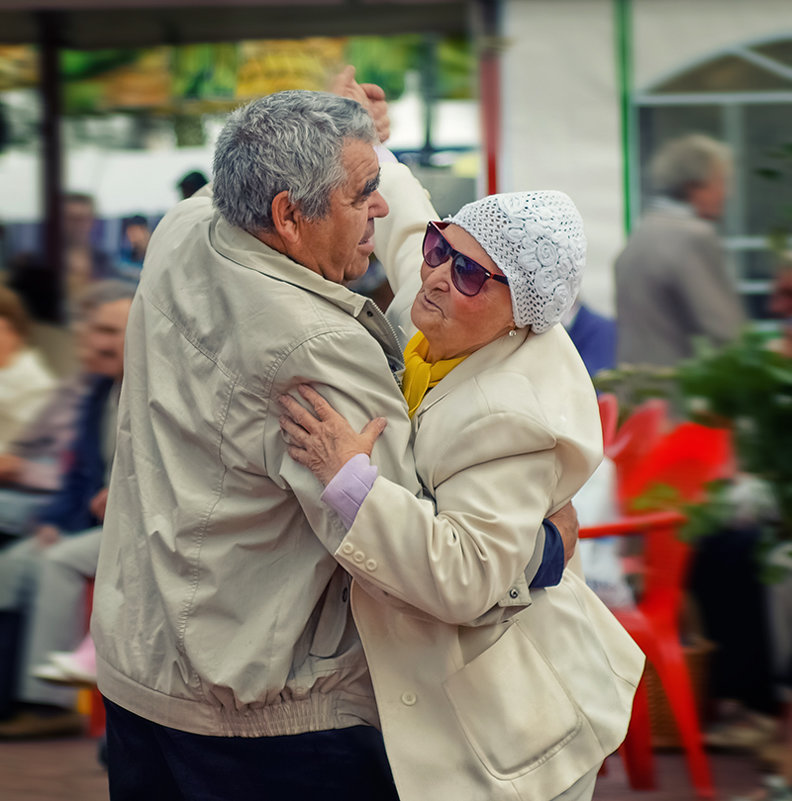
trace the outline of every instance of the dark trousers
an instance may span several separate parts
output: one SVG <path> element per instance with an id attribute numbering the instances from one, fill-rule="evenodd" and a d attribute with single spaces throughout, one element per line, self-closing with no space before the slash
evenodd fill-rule
<path id="1" fill-rule="evenodd" d="M 754 711 L 770 715 L 777 714 L 778 709 L 772 665 L 772 650 L 766 585 L 761 580 L 758 559 L 758 546 L 761 533 L 758 529 L 745 528 L 727 530 L 702 538 L 697 545 L 691 568 L 689 584 L 700 609 L 706 637 L 716 643 L 710 667 L 710 692 L 714 699 L 735 698 Z"/>
<path id="2" fill-rule="evenodd" d="M 197 735 L 162 726 L 142 718 L 105 699 L 107 714 L 108 773 L 111 801 L 291 801 L 398 801 L 381 734 L 373 727 L 363 726 L 285 736 L 250 738 Z"/>

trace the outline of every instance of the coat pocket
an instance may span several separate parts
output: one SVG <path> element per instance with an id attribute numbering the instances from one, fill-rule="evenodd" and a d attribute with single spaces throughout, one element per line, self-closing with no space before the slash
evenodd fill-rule
<path id="1" fill-rule="evenodd" d="M 466 739 L 488 772 L 497 778 L 505 780 L 516 778 L 540 766 L 574 738 L 582 726 L 582 717 L 556 672 L 519 626 L 511 625 L 499 640 L 444 682 L 445 692 Z"/>

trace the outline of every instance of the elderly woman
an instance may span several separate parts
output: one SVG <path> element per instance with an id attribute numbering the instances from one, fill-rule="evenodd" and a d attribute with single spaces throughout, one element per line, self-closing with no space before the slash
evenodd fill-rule
<path id="1" fill-rule="evenodd" d="M 445 222 L 424 222 L 436 216 L 423 191 L 404 166 L 385 164 L 381 189 L 392 210 L 376 233 L 395 296 L 390 315 L 404 329 L 409 297 L 414 335 L 406 346 L 403 389 L 414 429 L 414 454 L 424 499 L 379 476 L 367 457 L 386 422 L 378 418 L 358 434 L 309 386 L 299 389 L 315 414 L 285 395 L 282 425 L 290 442 L 289 453 L 327 485 L 323 498 L 349 529 L 335 556 L 355 578 L 351 604 L 366 650 L 389 759 L 401 801 L 427 798 L 472 801 L 499 799 L 590 799 L 600 762 L 623 740 L 643 659 L 638 649 L 576 573 L 567 570 L 559 586 L 530 592 L 527 581 L 541 557 L 541 518 L 568 503 L 601 459 L 601 433 L 595 398 L 588 375 L 559 321 L 576 296 L 586 251 L 581 219 L 570 199 L 558 191 L 496 195 L 468 205 Z M 405 562 L 413 566 L 408 577 L 391 567 Z M 415 268 L 422 241 L 423 262 L 418 277 Z"/>

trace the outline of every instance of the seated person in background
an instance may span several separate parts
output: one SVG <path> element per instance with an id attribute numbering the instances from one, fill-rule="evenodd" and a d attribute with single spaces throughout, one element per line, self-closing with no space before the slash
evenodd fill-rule
<path id="1" fill-rule="evenodd" d="M 19 536 L 29 533 L 36 514 L 48 504 L 61 485 L 76 431 L 77 419 L 82 402 L 96 381 L 97 357 L 92 335 L 91 318 L 97 307 L 130 296 L 129 286 L 121 281 L 105 280 L 94 283 L 84 290 L 77 303 L 77 317 L 73 328 L 79 371 L 57 383 L 51 393 L 48 401 L 0 455 L 0 535 Z"/>
<path id="2" fill-rule="evenodd" d="M 127 294 L 99 305 L 91 317 L 86 334 L 94 351 L 93 381 L 80 410 L 73 447 L 73 458 L 60 490 L 40 514 L 32 535 L 4 549 L 0 554 L 0 639 L 17 643 L 23 654 L 32 646 L 28 631 L 30 608 L 39 589 L 57 590 L 54 577 L 41 578 L 45 561 L 62 566 L 72 580 L 67 593 L 79 583 L 79 599 L 84 598 L 84 577 L 94 573 L 98 551 L 99 524 L 104 516 L 107 482 L 114 452 L 118 398 L 123 370 L 123 343 L 134 287 L 121 283 Z M 14 713 L 10 700 L 23 702 L 15 715 L 0 725 L 0 738 L 72 733 L 78 730 L 80 721 L 62 702 L 57 690 L 44 684 L 20 696 L 13 667 L 18 658 L 12 653 L 0 667 L 0 715 Z M 65 595 L 60 611 L 72 621 L 63 622 L 54 643 L 47 651 L 74 647 L 85 630 L 82 603 L 70 603 Z"/>
<path id="3" fill-rule="evenodd" d="M 28 346 L 30 327 L 29 318 L 21 300 L 13 291 L 5 287 L 0 287 L 0 452 L 5 451 L 13 439 L 29 421 L 33 419 L 46 402 L 55 384 L 54 378 L 38 353 Z"/>

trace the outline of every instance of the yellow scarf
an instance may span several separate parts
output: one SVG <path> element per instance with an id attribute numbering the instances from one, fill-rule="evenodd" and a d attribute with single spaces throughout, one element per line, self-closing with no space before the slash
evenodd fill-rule
<path id="1" fill-rule="evenodd" d="M 422 333 L 418 332 L 408 343 L 404 351 L 405 368 L 402 385 L 402 390 L 408 405 L 408 413 L 411 419 L 421 403 L 427 391 L 441 381 L 450 371 L 464 360 L 466 356 L 430 363 L 425 360 L 428 353 L 428 342 Z"/>

